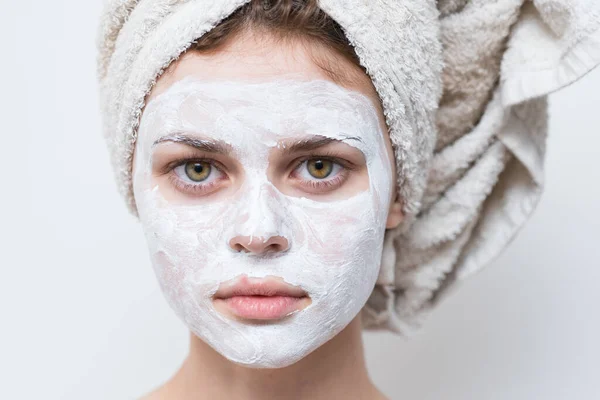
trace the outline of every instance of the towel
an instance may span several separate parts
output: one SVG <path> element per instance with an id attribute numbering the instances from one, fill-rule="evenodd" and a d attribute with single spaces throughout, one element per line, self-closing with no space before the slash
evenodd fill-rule
<path id="1" fill-rule="evenodd" d="M 579 79 L 600 63 L 600 3 L 596 0 L 439 0 L 438 5 L 444 56 L 443 93 L 436 116 L 438 135 L 419 214 L 408 231 L 388 240 L 387 263 L 383 266 L 378 284 L 365 308 L 364 326 L 374 329 L 384 328 L 407 335 L 418 333 L 430 311 L 466 278 L 486 266 L 508 245 L 531 215 L 539 201 L 544 186 L 544 161 L 547 132 L 547 95 Z"/>
<path id="2" fill-rule="evenodd" d="M 396 160 L 399 195 L 403 201 L 404 221 L 398 228 L 386 231 L 379 279 L 362 313 L 364 328 L 385 329 L 409 336 L 421 326 L 427 314 L 458 282 L 488 264 L 508 243 L 531 214 L 541 194 L 547 123 L 546 95 L 573 82 L 600 63 L 600 4 L 595 0 L 414 0 L 319 0 L 320 7 L 340 24 L 373 82 L 381 100 Z M 131 181 L 131 162 L 141 113 L 148 93 L 163 71 L 197 39 L 249 0 L 109 0 L 105 5 L 98 30 L 98 77 L 103 129 L 119 191 L 132 215 L 137 216 Z"/>

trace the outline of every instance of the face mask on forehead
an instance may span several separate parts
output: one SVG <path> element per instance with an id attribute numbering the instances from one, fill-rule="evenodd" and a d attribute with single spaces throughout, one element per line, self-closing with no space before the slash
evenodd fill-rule
<path id="1" fill-rule="evenodd" d="M 231 81 L 204 81 L 191 76 L 179 81 L 148 103 L 141 119 L 136 147 L 134 190 L 138 210 L 147 240 L 153 266 L 161 287 L 170 305 L 193 333 L 231 361 L 253 367 L 284 367 L 296 362 L 336 335 L 356 317 L 371 293 L 378 275 L 392 181 L 384 137 L 373 102 L 361 93 L 348 90 L 326 80 L 279 79 L 257 82 Z M 368 174 L 368 188 L 345 195 L 320 197 L 308 194 L 290 193 L 277 187 L 269 160 L 273 151 L 285 151 L 285 143 L 317 137 L 333 139 L 358 149 L 364 157 Z M 225 144 L 241 170 L 240 181 L 235 189 L 181 200 L 169 198 L 154 181 L 152 172 L 153 154 L 157 144 L 170 138 L 176 141 L 184 136 Z M 228 317 L 215 309 L 213 297 L 222 283 L 244 275 L 250 278 L 272 276 L 303 289 L 310 298 L 309 306 L 278 320 L 256 323 Z M 235 250 L 230 241 L 239 238 L 280 238 L 285 248 L 275 253 L 257 254 Z"/>

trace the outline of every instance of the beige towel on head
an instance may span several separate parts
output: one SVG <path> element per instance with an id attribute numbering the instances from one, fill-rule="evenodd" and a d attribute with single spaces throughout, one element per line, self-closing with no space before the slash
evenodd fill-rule
<path id="1" fill-rule="evenodd" d="M 395 252 L 388 243 L 388 266 L 382 270 L 379 283 L 367 306 L 364 321 L 370 328 L 387 328 L 406 334 L 413 333 L 421 324 L 428 311 L 463 279 L 484 267 L 504 249 L 531 215 L 539 200 L 544 182 L 544 161 L 547 130 L 547 95 L 575 81 L 600 63 L 600 2 L 596 0 L 438 0 L 445 65 L 443 76 L 444 92 L 437 115 L 438 137 L 420 213 L 408 232 L 395 238 Z"/>

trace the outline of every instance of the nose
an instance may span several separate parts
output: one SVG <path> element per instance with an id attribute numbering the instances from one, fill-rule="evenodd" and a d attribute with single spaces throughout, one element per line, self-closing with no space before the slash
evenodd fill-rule
<path id="1" fill-rule="evenodd" d="M 243 236 L 237 235 L 229 241 L 229 245 L 234 251 L 258 254 L 262 254 L 270 252 L 285 252 L 289 247 L 288 240 L 282 236 L 270 236 L 266 241 L 263 237 L 253 236 Z"/>

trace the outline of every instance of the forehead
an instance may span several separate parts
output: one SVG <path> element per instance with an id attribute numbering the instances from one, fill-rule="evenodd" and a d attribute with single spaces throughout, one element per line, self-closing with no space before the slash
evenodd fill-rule
<path id="1" fill-rule="evenodd" d="M 232 146 L 255 152 L 254 144 L 259 143 L 271 147 L 278 146 L 290 138 L 296 139 L 317 136 L 353 143 L 364 153 L 373 154 L 385 139 L 378 122 L 377 111 L 369 99 L 362 93 L 350 90 L 323 79 L 301 80 L 296 77 L 255 82 L 237 81 L 205 81 L 191 75 L 174 83 L 165 91 L 150 101 L 140 123 L 141 139 L 146 142 L 181 132 L 194 136 L 198 135 L 220 140 Z"/>
<path id="2" fill-rule="evenodd" d="M 339 67 L 347 70 L 351 79 L 347 79 L 342 83 L 337 83 L 348 89 L 362 93 L 370 100 L 377 112 L 380 126 L 383 132 L 387 132 L 387 128 L 380 99 L 369 77 L 361 71 L 357 71 L 356 66 L 352 65 L 350 61 L 336 54 L 331 50 L 320 48 L 311 48 L 310 53 L 307 49 L 307 45 L 292 41 L 283 43 L 252 35 L 242 35 L 231 41 L 225 46 L 217 51 L 209 53 L 187 52 L 169 66 L 165 72 L 158 80 L 147 98 L 147 103 L 167 90 L 175 83 L 187 77 L 193 77 L 205 80 L 257 80 L 274 79 L 288 75 L 293 75 L 305 80 L 318 79 L 327 80 L 334 83 L 328 74 L 313 61 L 314 51 L 329 51 L 328 57 L 339 58 L 335 61 Z"/>
<path id="3" fill-rule="evenodd" d="M 294 117 L 303 116 L 304 118 L 319 117 L 326 123 L 328 115 L 334 117 L 340 114 L 377 118 L 377 111 L 370 99 L 363 93 L 345 88 L 325 79 L 304 80 L 302 75 L 297 73 L 281 75 L 265 80 L 206 80 L 190 75 L 172 83 L 167 89 L 147 102 L 146 107 L 147 114 L 155 113 L 183 115 L 181 110 L 188 110 L 192 113 L 235 114 L 243 114 L 246 109 L 250 112 L 259 112 L 268 117 Z M 253 114 L 254 118 L 261 116 Z"/>

